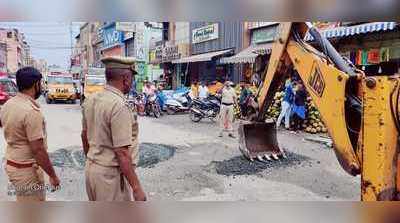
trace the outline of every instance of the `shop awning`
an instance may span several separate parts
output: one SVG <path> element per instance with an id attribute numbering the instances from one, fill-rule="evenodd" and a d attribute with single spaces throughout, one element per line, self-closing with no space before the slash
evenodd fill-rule
<path id="1" fill-rule="evenodd" d="M 224 55 L 232 52 L 234 50 L 230 49 L 227 49 L 229 50 L 224 50 L 212 52 L 200 54 L 194 55 L 187 57 L 171 61 L 173 62 L 171 63 L 184 63 L 197 62 L 210 61 L 215 57 Z"/>
<path id="2" fill-rule="evenodd" d="M 243 50 L 237 54 L 231 57 L 222 58 L 221 57 L 220 62 L 224 64 L 235 63 L 254 63 L 257 56 L 260 55 L 270 54 L 271 52 L 272 44 L 274 43 L 266 43 L 264 44 L 252 45 Z"/>
<path id="3" fill-rule="evenodd" d="M 322 36 L 326 37 L 327 38 L 344 37 L 374 32 L 392 30 L 396 27 L 396 22 L 374 22 L 372 23 L 368 23 L 354 26 L 344 27 L 339 27 L 328 29 L 321 31 Z M 313 40 L 313 38 L 308 32 L 304 40 L 309 41 Z"/>

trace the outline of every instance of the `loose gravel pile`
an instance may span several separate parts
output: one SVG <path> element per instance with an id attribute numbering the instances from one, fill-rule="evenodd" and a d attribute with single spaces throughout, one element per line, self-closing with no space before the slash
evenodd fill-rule
<path id="1" fill-rule="evenodd" d="M 300 165 L 304 162 L 310 161 L 310 158 L 295 153 L 287 152 L 286 154 L 287 158 L 283 159 L 266 162 L 261 162 L 257 160 L 257 161 L 252 162 L 242 156 L 233 157 L 232 159 L 221 161 L 214 161 L 210 164 L 215 170 L 218 174 L 227 176 L 244 175 L 253 175 L 261 172 L 268 169 L 279 168 L 285 168 L 293 166 Z"/>

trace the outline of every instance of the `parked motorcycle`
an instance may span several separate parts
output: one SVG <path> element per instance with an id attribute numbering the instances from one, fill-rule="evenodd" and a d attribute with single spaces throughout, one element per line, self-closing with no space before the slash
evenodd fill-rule
<path id="1" fill-rule="evenodd" d="M 138 115 L 143 116 L 145 115 L 145 96 L 142 94 L 138 94 L 134 96 L 133 99 L 129 99 L 128 102 L 129 103 L 133 106 L 134 106 L 135 110 L 136 111 Z"/>
<path id="2" fill-rule="evenodd" d="M 190 92 L 188 90 L 187 92 L 179 93 L 175 94 L 171 97 L 167 99 L 165 103 L 165 107 L 167 114 L 171 115 L 175 114 L 179 112 L 184 112 L 189 111 L 192 103 L 192 100 L 190 96 L 189 95 Z"/>
<path id="3" fill-rule="evenodd" d="M 220 109 L 220 101 L 219 97 L 213 96 L 211 96 L 206 99 L 202 100 L 198 99 L 193 99 L 191 108 L 190 109 L 190 119 L 194 122 L 199 122 L 204 118 L 208 118 L 212 121 L 216 121 L 217 116 L 219 115 Z"/>
<path id="4" fill-rule="evenodd" d="M 161 115 L 161 109 L 158 100 L 157 95 L 154 94 L 147 97 L 145 108 L 145 112 L 147 116 L 153 115 L 155 118 L 159 118 Z"/>

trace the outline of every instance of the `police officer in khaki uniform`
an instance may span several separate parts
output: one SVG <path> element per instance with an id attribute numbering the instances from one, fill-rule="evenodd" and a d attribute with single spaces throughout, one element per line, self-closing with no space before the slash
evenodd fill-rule
<path id="1" fill-rule="evenodd" d="M 26 67 L 19 70 L 16 74 L 16 80 L 19 92 L 17 95 L 6 102 L 1 109 L 1 124 L 4 129 L 4 136 L 7 143 L 6 155 L 6 165 L 5 169 L 9 179 L 16 193 L 16 197 L 17 201 L 44 201 L 46 189 L 43 170 L 50 178 L 50 183 L 55 190 L 58 187 L 60 182 L 53 168 L 47 152 L 47 144 L 45 120 L 41 112 L 39 104 L 35 100 L 40 97 L 41 91 L 41 80 L 42 76 L 39 71 L 31 67 Z"/>
<path id="2" fill-rule="evenodd" d="M 145 201 L 146 197 L 135 171 L 138 160 L 138 126 L 136 114 L 131 106 L 127 102 L 125 95 L 129 93 L 135 73 L 134 66 L 135 61 L 131 59 L 119 57 L 108 57 L 101 60 L 106 66 L 106 76 L 107 84 L 104 91 L 97 93 L 86 99 L 83 105 L 82 136 L 84 151 L 87 156 L 86 168 L 85 169 L 87 194 L 90 201 L 131 201 L 133 196 L 134 200 L 139 201 Z"/>
<path id="3" fill-rule="evenodd" d="M 233 129 L 234 109 L 234 105 L 237 104 L 237 96 L 235 91 L 233 87 L 232 88 L 233 83 L 229 81 L 226 81 L 224 86 L 221 91 L 221 98 L 220 119 L 220 125 L 221 131 L 220 129 L 219 137 L 223 137 L 223 132 L 228 132 L 228 136 L 232 138 L 236 138 L 233 134 Z"/>

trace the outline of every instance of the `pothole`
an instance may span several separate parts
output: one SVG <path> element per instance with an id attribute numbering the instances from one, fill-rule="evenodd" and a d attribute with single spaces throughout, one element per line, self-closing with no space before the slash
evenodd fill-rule
<path id="1" fill-rule="evenodd" d="M 162 144 L 145 143 L 141 143 L 139 147 L 139 161 L 138 165 L 139 167 L 148 168 L 154 167 L 155 164 L 165 161 L 169 159 L 174 155 L 177 148 L 173 146 Z"/>
<path id="2" fill-rule="evenodd" d="M 139 144 L 139 161 L 138 166 L 145 168 L 151 168 L 160 162 L 165 161 L 169 159 L 174 155 L 177 148 L 172 146 L 162 144 L 144 143 Z M 65 148 L 59 149 L 53 152 L 49 153 L 50 158 L 54 166 L 59 167 L 80 169 L 84 169 L 86 159 L 83 153 L 82 148 L 78 147 L 69 147 Z"/>
<path id="3" fill-rule="evenodd" d="M 293 166 L 301 165 L 301 164 L 310 160 L 310 158 L 305 156 L 290 152 L 286 153 L 287 158 L 285 159 L 276 160 L 267 162 L 263 162 L 257 161 L 252 162 L 245 158 L 246 157 L 240 156 L 234 157 L 228 160 L 220 161 L 212 161 L 207 167 L 208 170 L 216 171 L 217 174 L 228 176 L 243 175 L 253 175 L 261 172 L 268 169 L 277 168 L 285 168 Z"/>

